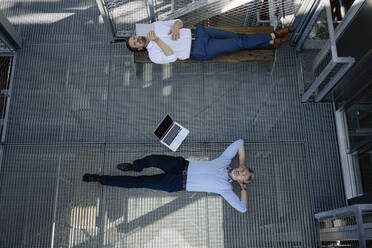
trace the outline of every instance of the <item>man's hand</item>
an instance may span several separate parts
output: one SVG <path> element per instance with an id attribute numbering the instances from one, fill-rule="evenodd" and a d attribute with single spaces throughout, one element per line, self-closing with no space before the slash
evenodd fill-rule
<path id="1" fill-rule="evenodd" d="M 159 40 L 159 38 L 155 33 L 154 31 L 149 31 L 148 35 L 147 33 L 147 38 L 152 41 L 156 41 L 155 42 Z"/>
<path id="2" fill-rule="evenodd" d="M 150 31 L 147 36 L 148 39 L 152 41 L 156 42 L 161 49 L 165 55 L 165 56 L 169 56 L 175 53 L 174 52 L 166 43 L 165 43 L 157 36 L 156 35 L 154 31 Z"/>
<path id="3" fill-rule="evenodd" d="M 180 31 L 179 31 L 183 26 L 182 22 L 178 20 L 176 20 L 173 26 L 170 30 L 168 34 L 168 35 L 172 35 L 172 40 L 176 40 L 180 38 Z"/>
<path id="4" fill-rule="evenodd" d="M 247 192 L 244 187 L 244 189 L 243 189 L 242 187 L 241 192 L 241 197 L 240 195 L 241 202 L 242 200 L 246 207 L 248 204 L 248 200 Z"/>
<path id="5" fill-rule="evenodd" d="M 168 34 L 171 35 L 172 35 L 172 40 L 176 40 L 179 39 L 180 35 L 179 30 L 180 29 L 174 26 L 170 29 L 170 30 Z"/>
<path id="6" fill-rule="evenodd" d="M 243 188 L 245 191 L 246 188 L 246 184 L 244 183 L 238 182 L 242 190 Z"/>

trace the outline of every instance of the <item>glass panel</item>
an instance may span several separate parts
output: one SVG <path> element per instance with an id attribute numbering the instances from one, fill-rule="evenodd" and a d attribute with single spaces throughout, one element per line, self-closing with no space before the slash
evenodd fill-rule
<path id="1" fill-rule="evenodd" d="M 371 149 L 361 154 L 360 153 L 358 157 L 359 163 L 360 173 L 361 175 L 363 192 L 372 192 L 372 149 Z"/>
<path id="2" fill-rule="evenodd" d="M 353 155 L 355 163 L 355 168 L 359 168 L 362 184 L 362 189 L 364 193 L 368 192 L 372 192 L 372 123 L 372 86 L 370 89 L 365 92 L 364 96 L 360 98 L 358 102 L 349 108 L 345 111 L 347 120 L 349 140 L 350 142 L 349 153 Z"/>
<path id="3" fill-rule="evenodd" d="M 372 143 L 372 86 L 370 89 L 366 91 L 366 94 L 360 98 L 358 103 L 352 106 L 346 110 L 347 122 L 349 134 L 350 142 L 350 150 L 357 149 L 358 150 L 364 146 L 368 145 L 368 143 Z"/>

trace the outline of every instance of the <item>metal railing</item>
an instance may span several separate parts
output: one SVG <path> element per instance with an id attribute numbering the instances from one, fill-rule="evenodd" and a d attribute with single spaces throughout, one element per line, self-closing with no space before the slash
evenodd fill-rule
<path id="1" fill-rule="evenodd" d="M 369 247 L 368 245 L 372 244 L 372 204 L 361 204 L 357 205 L 353 205 L 342 208 L 315 214 L 319 229 L 319 234 L 321 246 L 329 246 L 333 247 L 337 246 L 360 247 L 362 248 Z"/>
<path id="2" fill-rule="evenodd" d="M 217 26 L 247 26 L 270 25 L 275 27 L 280 26 L 287 25 L 293 22 L 300 7 L 306 0 L 96 0 L 105 22 L 109 23 L 105 25 L 113 32 L 114 39 L 118 39 L 127 37 L 134 33 L 135 23 L 149 23 L 158 20 L 166 20 L 179 18 L 184 21 L 185 26 L 192 26 L 198 24 Z"/>
<path id="3" fill-rule="evenodd" d="M 318 41 L 323 39 L 324 43 L 320 43 L 319 51 L 312 63 L 311 67 L 314 75 L 314 79 L 309 87 L 305 91 L 302 97 L 302 102 L 306 102 L 312 99 L 316 102 L 320 101 L 327 95 L 354 63 L 355 59 L 351 57 L 338 57 L 336 42 L 339 39 L 346 28 L 352 21 L 355 15 L 363 4 L 364 0 L 356 0 L 353 5 L 344 18 L 335 29 L 329 0 L 322 0 L 315 6 L 317 6 L 307 26 L 302 33 L 300 37 L 294 37 L 292 41 L 297 39 L 296 50 L 300 52 L 304 45 L 311 37 L 314 30 L 315 24 L 322 23 L 324 24 L 323 29 L 318 36 L 327 36 L 325 37 L 317 37 Z M 323 16 L 325 19 L 321 20 Z"/>

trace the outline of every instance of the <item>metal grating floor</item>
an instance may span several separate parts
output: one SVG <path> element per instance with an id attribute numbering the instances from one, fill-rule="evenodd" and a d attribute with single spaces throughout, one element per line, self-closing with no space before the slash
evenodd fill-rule
<path id="1" fill-rule="evenodd" d="M 227 204 L 220 197 L 213 194 L 184 192 L 171 194 L 141 189 L 129 190 L 82 183 L 79 177 L 86 171 L 116 175 L 121 173 L 113 165 L 122 161 L 128 161 L 152 153 L 172 153 L 157 144 L 131 145 L 55 145 L 51 146 L 37 145 L 6 145 L 1 178 L 1 188 L 0 205 L 2 212 L 1 219 L 2 223 L 12 223 L 2 230 L 2 247 L 18 247 L 24 245 L 31 247 L 47 247 L 52 239 L 56 247 L 72 246 L 83 247 L 101 246 L 116 247 L 162 247 L 163 241 L 167 241 L 166 247 L 239 247 L 244 244 L 245 247 L 314 246 L 312 215 L 313 207 L 309 204 L 310 194 L 308 166 L 305 160 L 305 144 L 300 142 L 284 142 L 280 143 L 246 143 L 247 153 L 247 162 L 258 174 L 248 190 L 250 201 L 247 213 L 242 215 Z M 208 144 L 184 144 L 178 154 L 190 158 L 199 158 L 210 159 L 218 156 L 229 143 L 212 143 Z M 150 174 L 159 173 L 154 169 L 149 169 L 143 173 Z M 237 167 L 237 160 L 233 160 L 233 165 Z"/>
<path id="2" fill-rule="evenodd" d="M 332 107 L 330 104 L 301 104 L 298 59 L 293 49 L 286 46 L 279 49 L 276 66 L 272 77 L 267 73 L 271 65 L 264 63 L 147 65 L 138 69 L 136 75 L 132 57 L 123 43 L 109 44 L 94 0 L 74 1 L 30 1 L 6 0 L 0 7 L 23 37 L 24 44 L 15 59 L 9 115 L 0 174 L 0 247 L 316 247 L 315 223 L 312 217 L 315 212 L 345 206 Z M 170 194 L 147 190 L 126 190 L 81 183 L 81 176 L 86 172 L 120 174 L 115 168 L 116 163 L 130 160 L 152 153 L 170 153 L 153 137 L 152 130 L 166 112 L 192 131 L 176 154 L 190 158 L 205 159 L 217 157 L 229 143 L 239 138 L 245 139 L 248 165 L 256 171 L 255 180 L 249 186 L 249 205 L 247 214 L 239 214 L 215 194 L 182 192 Z M 158 172 L 148 169 L 149 174 Z"/>

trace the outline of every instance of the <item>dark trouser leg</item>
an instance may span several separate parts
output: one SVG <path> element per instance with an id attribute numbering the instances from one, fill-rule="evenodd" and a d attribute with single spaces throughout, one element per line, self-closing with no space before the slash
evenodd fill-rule
<path id="1" fill-rule="evenodd" d="M 150 155 L 138 160 L 135 160 L 133 163 L 134 168 L 141 170 L 145 168 L 152 167 L 156 167 L 162 169 L 164 172 L 169 173 L 180 173 L 185 167 L 186 161 L 184 158 L 180 157 L 176 157 L 164 155 Z"/>
<path id="2" fill-rule="evenodd" d="M 244 34 L 241 34 L 228 31 L 220 29 L 210 28 L 204 28 L 204 32 L 207 34 L 209 38 L 220 39 L 234 38 L 238 38 L 244 36 Z"/>
<path id="3" fill-rule="evenodd" d="M 174 174 L 168 174 L 164 173 L 164 174 L 155 175 L 151 176 L 137 176 L 139 177 L 131 176 L 101 176 L 99 181 L 102 185 L 119 187 L 128 188 L 147 188 L 156 190 L 160 190 L 169 192 L 173 192 L 182 190 L 182 173 Z"/>
<path id="4" fill-rule="evenodd" d="M 216 56 L 221 54 L 257 47 L 264 47 L 268 46 L 272 38 L 270 34 L 257 34 L 253 35 L 232 33 L 227 31 L 210 28 L 203 28 L 199 27 L 196 31 L 196 41 L 195 39 L 192 55 L 193 58 L 199 60 L 207 60 L 211 59 Z"/>

